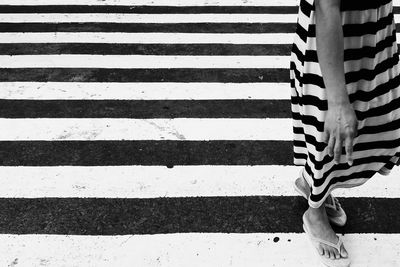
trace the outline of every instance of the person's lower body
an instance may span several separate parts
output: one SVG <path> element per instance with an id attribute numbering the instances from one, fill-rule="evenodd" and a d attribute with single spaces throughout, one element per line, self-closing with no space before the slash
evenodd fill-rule
<path id="1" fill-rule="evenodd" d="M 347 251 L 343 245 L 341 240 L 332 229 L 330 222 L 335 222 L 332 217 L 340 218 L 341 216 L 342 219 L 337 221 L 344 223 L 335 223 L 340 226 L 344 225 L 346 217 L 343 220 L 343 216 L 344 212 L 335 198 L 329 195 L 323 204 L 318 207 L 311 207 L 310 205 L 303 215 L 303 226 L 304 230 L 310 239 L 313 245 L 319 253 L 322 262 L 327 266 L 349 266 L 350 263 Z M 310 193 L 310 186 L 300 171 L 300 177 L 295 182 L 295 188 L 301 189 L 301 193 L 303 193 L 308 197 Z M 330 213 L 326 213 L 328 209 Z"/>

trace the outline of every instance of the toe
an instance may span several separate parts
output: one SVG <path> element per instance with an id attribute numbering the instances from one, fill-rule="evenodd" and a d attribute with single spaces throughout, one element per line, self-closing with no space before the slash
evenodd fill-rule
<path id="1" fill-rule="evenodd" d="M 345 250 L 344 246 L 341 247 L 341 251 L 340 255 L 345 258 L 349 257 L 348 256 L 348 253 L 346 249 Z"/>
<path id="2" fill-rule="evenodd" d="M 340 258 L 340 254 L 335 248 L 334 253 L 334 258 L 336 259 Z"/>
<path id="3" fill-rule="evenodd" d="M 335 252 L 334 251 L 330 251 L 330 259 L 335 259 Z"/>
<path id="4" fill-rule="evenodd" d="M 317 249 L 319 254 L 322 255 L 324 255 L 324 249 L 319 245 Z"/>
<path id="5" fill-rule="evenodd" d="M 326 258 L 330 258 L 330 254 L 329 250 L 325 249 L 324 252 L 324 254 Z"/>

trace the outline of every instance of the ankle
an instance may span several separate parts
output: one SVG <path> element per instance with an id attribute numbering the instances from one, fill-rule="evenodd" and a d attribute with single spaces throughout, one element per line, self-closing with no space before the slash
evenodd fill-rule
<path id="1" fill-rule="evenodd" d="M 326 215 L 326 211 L 324 205 L 322 205 L 318 208 L 315 208 L 309 207 L 307 211 L 307 213 L 310 215 L 308 216 L 315 217 L 320 217 Z"/>

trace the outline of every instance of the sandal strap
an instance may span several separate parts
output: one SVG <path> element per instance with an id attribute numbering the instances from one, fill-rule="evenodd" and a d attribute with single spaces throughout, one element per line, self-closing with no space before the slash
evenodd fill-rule
<path id="1" fill-rule="evenodd" d="M 334 209 L 335 210 L 339 210 L 341 206 L 339 201 L 335 196 L 334 198 L 331 194 L 327 197 L 331 197 L 331 202 L 334 204 L 331 204 L 325 203 L 325 207 Z"/>
<path id="2" fill-rule="evenodd" d="M 337 249 L 340 254 L 341 251 L 341 247 L 343 242 L 342 241 L 340 237 L 338 235 L 338 239 L 339 238 L 337 243 L 335 244 L 329 241 L 325 240 L 312 236 L 311 238 L 316 241 L 321 243 L 332 247 Z"/>

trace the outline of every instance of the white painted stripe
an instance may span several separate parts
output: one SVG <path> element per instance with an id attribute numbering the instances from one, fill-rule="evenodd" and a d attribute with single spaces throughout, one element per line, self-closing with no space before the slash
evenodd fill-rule
<path id="1" fill-rule="evenodd" d="M 261 0 L 172 0 L 135 0 L 134 6 L 143 6 L 141 5 L 150 6 L 299 6 L 299 0 L 267 0 L 269 1 Z M 62 1 L 46 0 L 0 0 L 0 5 L 26 5 L 24 6 L 41 5 L 123 5 L 132 6 L 132 0 L 66 0 Z M 400 0 L 393 0 L 393 6 L 400 6 Z"/>
<path id="2" fill-rule="evenodd" d="M 291 185 L 299 173 L 299 167 L 289 166 L 233 166 L 175 166 L 171 169 L 164 166 L 98 166 L 94 167 L 78 166 L 32 167 L 0 167 L 0 184 L 0 198 L 25 198 L 58 197 L 65 198 L 72 197 L 127 198 L 190 197 L 197 197 L 263 195 L 281 195 L 290 196 L 296 195 Z"/>
<path id="3" fill-rule="evenodd" d="M 122 266 L 136 266 L 147 267 L 161 266 L 165 267 L 188 266 L 224 266 L 241 267 L 245 266 L 260 267 L 271 266 L 280 267 L 295 266 L 300 267 L 321 266 L 314 247 L 310 245 L 307 236 L 303 233 L 177 233 L 175 234 L 130 235 L 96 236 L 62 235 L 14 235 L 4 234 L 0 235 L 0 252 L 2 256 L 0 260 L 1 266 Z M 400 234 L 347 234 L 343 236 L 343 241 L 352 261 L 352 267 L 374 267 L 378 266 L 393 267 L 400 266 Z M 277 236 L 278 242 L 273 241 Z"/>
<path id="4" fill-rule="evenodd" d="M 0 33 L 0 43 L 100 43 L 123 44 L 292 44 L 295 36 L 291 33 L 279 33 L 275 34 L 269 33 L 184 33 L 140 33 L 98 32 L 41 32 L 37 33 L 29 32 L 23 32 L 7 33 Z M 396 33 L 397 40 L 400 40 L 400 33 Z"/>
<path id="5" fill-rule="evenodd" d="M 279 33 L 275 34 L 269 33 L 184 33 L 140 33 L 98 32 L 41 32 L 37 33 L 29 32 L 23 32 L 9 33 L 0 33 L 0 44 L 5 43 L 96 43 L 119 44 L 265 44 L 281 44 L 292 45 L 295 36 L 291 33 Z M 397 33 L 395 38 L 400 39 L 400 33 Z"/>
<path id="6" fill-rule="evenodd" d="M 174 68 L 289 68 L 290 56 L 171 56 L 137 55 L 10 55 L 4 55 L 0 57 L 0 66 L 3 68 L 119 68 L 154 68 L 156 69 L 165 68 L 169 69 Z"/>
<path id="7" fill-rule="evenodd" d="M 146 198 L 179 197 L 258 196 L 298 196 L 293 187 L 294 180 L 298 177 L 301 167 L 293 166 L 266 165 L 242 166 L 238 165 L 230 166 L 216 165 L 196 166 L 182 166 L 178 165 L 171 168 L 164 166 L 48 166 L 32 167 L 28 166 L 6 167 L 0 167 L 0 198 L 85 198 L 89 197 L 98 198 Z M 361 186 L 350 189 L 336 189 L 332 194 L 338 197 L 367 197 L 400 198 L 400 172 L 399 168 L 394 168 L 389 176 L 378 176 L 379 181 L 374 179 Z"/>
<path id="8" fill-rule="evenodd" d="M 70 82 L 0 82 L 0 99 L 60 100 L 212 100 L 221 99 L 272 100 L 286 100 L 290 99 L 290 83 L 184 83 L 104 83 L 92 82 L 88 83 Z"/>
<path id="9" fill-rule="evenodd" d="M 47 0 L 0 0 L 0 5 L 118 5 L 139 6 L 143 5 L 150 6 L 293 6 L 298 5 L 299 0 L 228 0 L 135 0 L 134 3 L 130 0 L 65 0 L 61 1 Z"/>
<path id="10" fill-rule="evenodd" d="M 101 32 L 97 33 L 93 32 L 54 32 L 26 33 L 19 32 L 15 33 L 0 33 L 0 43 L 128 43 L 151 44 L 213 44 L 217 43 L 236 44 L 292 44 L 294 40 L 294 35 L 287 33 L 280 34 L 262 33 L 251 34 L 241 33 L 124 33 L 114 32 L 105 33 Z"/>
<path id="11" fill-rule="evenodd" d="M 114 13 L 81 13 L 77 14 L 73 13 L 9 13 L 1 14 L 0 12 L 0 23 L 71 23 L 75 22 L 80 23 L 100 22 L 107 23 L 296 23 L 297 14 L 213 14 L 136 14 Z"/>
<path id="12" fill-rule="evenodd" d="M 10 140 L 14 141 L 31 140 L 65 141 L 80 140 L 85 140 L 89 141 L 98 140 L 210 140 L 293 140 L 292 119 L 250 118 L 231 118 L 227 119 L 199 118 L 150 119 L 71 118 L 38 118 L 31 119 L 0 119 L 0 129 L 7 129 L 0 132 L 0 141 Z"/>

